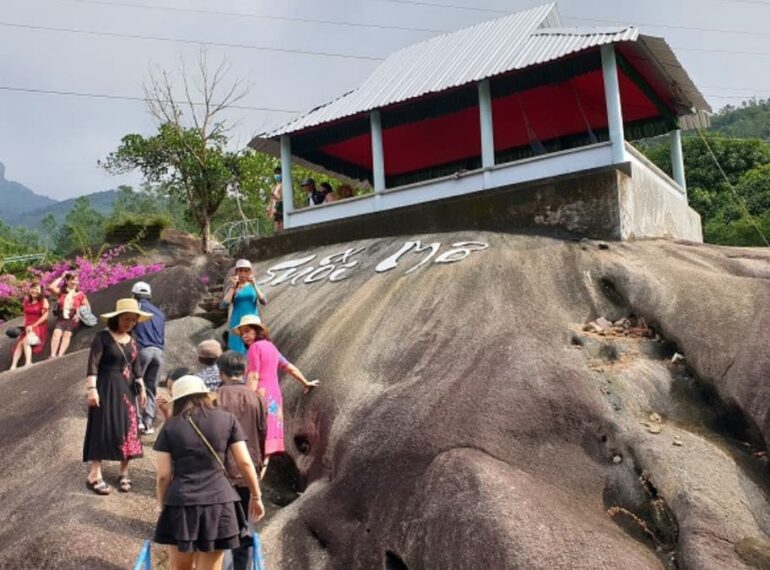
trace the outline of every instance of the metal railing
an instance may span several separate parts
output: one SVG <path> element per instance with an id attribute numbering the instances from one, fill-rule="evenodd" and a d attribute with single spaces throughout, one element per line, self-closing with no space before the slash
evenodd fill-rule
<path id="1" fill-rule="evenodd" d="M 0 258 L 0 270 L 7 265 L 20 263 L 23 264 L 29 264 L 42 261 L 47 257 L 47 253 L 35 253 L 33 254 L 17 255 Z"/>
<path id="2" fill-rule="evenodd" d="M 214 238 L 226 249 L 230 252 L 234 251 L 241 242 L 248 239 L 260 237 L 261 228 L 259 219 L 246 219 L 227 223 L 219 227 L 214 233 Z"/>
<path id="3" fill-rule="evenodd" d="M 151 544 L 150 540 L 145 540 L 133 567 L 133 570 L 152 570 L 151 551 Z M 261 543 L 258 533 L 254 532 L 252 536 L 253 545 L 251 561 L 251 566 L 252 570 L 266 570 L 265 568 L 262 550 Z"/>

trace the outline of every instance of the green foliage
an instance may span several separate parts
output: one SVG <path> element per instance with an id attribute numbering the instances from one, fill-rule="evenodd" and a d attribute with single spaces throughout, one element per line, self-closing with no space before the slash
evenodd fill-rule
<path id="1" fill-rule="evenodd" d="M 55 251 L 63 255 L 78 250 L 84 251 L 90 249 L 93 245 L 104 243 L 104 233 L 103 224 L 106 217 L 91 207 L 90 202 L 87 197 L 80 197 L 76 201 L 74 206 L 66 216 L 63 222 L 57 229 L 55 245 Z"/>
<path id="2" fill-rule="evenodd" d="M 163 230 L 171 226 L 171 220 L 168 216 L 161 214 L 138 214 L 123 212 L 118 215 L 110 217 L 105 224 L 104 229 L 107 242 L 115 244 L 123 244 L 136 241 L 153 241 L 159 239 Z"/>
<path id="3" fill-rule="evenodd" d="M 139 168 L 148 183 L 154 183 L 172 199 L 186 201 L 189 206 L 189 215 L 198 226 L 201 232 L 203 250 L 208 252 L 211 220 L 218 210 L 228 191 L 236 182 L 241 154 L 225 150 L 226 138 L 220 134 L 203 135 L 200 130 L 166 123 L 159 126 L 157 134 L 148 138 L 135 133 L 124 136 L 118 149 L 109 155 L 101 165 L 111 173 L 125 173 Z"/>
<path id="4" fill-rule="evenodd" d="M 718 114 L 712 118 L 711 131 L 732 137 L 745 138 L 757 138 L 770 141 L 770 100 L 760 100 L 743 101 L 740 107 L 727 106 L 720 110 Z"/>
<path id="5" fill-rule="evenodd" d="M 39 234 L 35 231 L 22 226 L 16 227 L 10 226 L 4 222 L 0 221 L 0 257 L 42 252 L 42 247 Z"/>
<path id="6" fill-rule="evenodd" d="M 705 137 L 730 183 L 727 183 L 701 138 L 697 136 L 686 137 L 683 141 L 683 149 L 690 206 L 701 215 L 704 229 L 704 238 L 707 242 L 729 245 L 764 245 L 764 242 L 747 212 L 752 216 L 763 216 L 770 211 L 770 145 L 757 139 L 735 139 L 708 132 Z M 671 176 L 671 167 L 669 146 L 667 142 L 642 149 L 646 155 Z"/>

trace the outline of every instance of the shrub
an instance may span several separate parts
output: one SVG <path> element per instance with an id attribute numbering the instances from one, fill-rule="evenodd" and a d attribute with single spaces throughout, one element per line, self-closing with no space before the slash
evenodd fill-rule
<path id="1" fill-rule="evenodd" d="M 151 241 L 159 239 L 162 231 L 171 226 L 171 221 L 168 217 L 161 215 L 141 215 L 125 212 L 109 220 L 105 224 L 105 230 L 106 240 L 111 243 L 123 243 L 141 241 Z"/>

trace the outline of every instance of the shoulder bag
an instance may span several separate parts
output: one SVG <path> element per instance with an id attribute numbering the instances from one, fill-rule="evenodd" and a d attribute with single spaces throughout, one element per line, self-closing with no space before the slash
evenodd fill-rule
<path id="1" fill-rule="evenodd" d="M 194 421 L 190 413 L 186 413 L 186 418 L 195 431 L 198 436 L 215 459 L 221 468 L 223 474 L 231 486 L 234 486 L 234 483 L 230 477 L 224 464 L 219 456 L 213 448 L 213 447 Z"/>

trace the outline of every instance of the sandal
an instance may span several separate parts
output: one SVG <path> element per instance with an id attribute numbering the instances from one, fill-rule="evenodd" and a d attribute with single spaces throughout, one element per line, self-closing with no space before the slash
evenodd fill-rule
<path id="1" fill-rule="evenodd" d="M 103 496 L 109 495 L 111 491 L 111 487 L 105 483 L 103 479 L 99 479 L 92 482 L 87 480 L 87 487 L 93 492 L 98 495 Z"/>
<path id="2" fill-rule="evenodd" d="M 120 476 L 118 484 L 118 488 L 120 492 L 126 493 L 130 491 L 132 487 L 132 481 L 126 476 Z"/>

